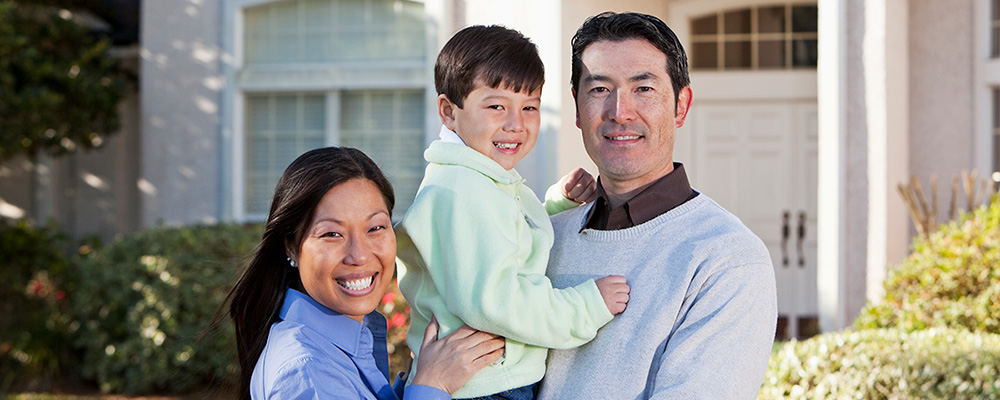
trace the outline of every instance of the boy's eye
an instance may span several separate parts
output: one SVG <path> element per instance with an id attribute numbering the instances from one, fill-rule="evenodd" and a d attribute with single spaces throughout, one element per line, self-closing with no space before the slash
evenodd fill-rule
<path id="1" fill-rule="evenodd" d="M 503 106 L 501 105 L 491 105 L 486 108 L 488 108 L 496 110 L 503 110 Z"/>
<path id="2" fill-rule="evenodd" d="M 530 111 L 536 111 L 538 108 L 534 106 L 527 106 L 523 108 L 523 110 Z"/>

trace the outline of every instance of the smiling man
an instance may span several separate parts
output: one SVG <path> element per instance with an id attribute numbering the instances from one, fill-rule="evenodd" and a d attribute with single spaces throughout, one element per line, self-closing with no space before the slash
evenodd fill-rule
<path id="1" fill-rule="evenodd" d="M 591 204 L 552 217 L 555 237 L 547 274 L 555 287 L 565 287 L 608 274 L 624 275 L 632 286 L 627 310 L 603 328 L 592 342 L 574 349 L 550 351 L 547 373 L 538 396 L 543 399 L 756 399 L 764 375 L 775 332 L 776 304 L 774 274 L 766 247 L 749 229 L 705 194 L 692 189 L 682 165 L 672 160 L 676 129 L 682 127 L 692 102 L 685 52 L 673 32 L 657 17 L 633 13 L 604 13 L 588 19 L 574 36 L 572 46 L 572 86 L 584 147 L 599 169 L 598 199 Z"/>

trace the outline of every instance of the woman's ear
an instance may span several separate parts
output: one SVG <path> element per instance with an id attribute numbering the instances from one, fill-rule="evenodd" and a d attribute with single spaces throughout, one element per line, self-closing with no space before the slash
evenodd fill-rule
<path id="1" fill-rule="evenodd" d="M 441 93 L 438 97 L 437 102 L 439 116 L 442 122 L 449 130 L 456 131 L 455 122 L 456 117 L 455 114 L 455 110 L 459 107 L 449 100 L 446 94 Z"/>

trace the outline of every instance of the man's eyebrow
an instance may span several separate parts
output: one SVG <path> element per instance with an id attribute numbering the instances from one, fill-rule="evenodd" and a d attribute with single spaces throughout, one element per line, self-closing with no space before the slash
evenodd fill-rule
<path id="1" fill-rule="evenodd" d="M 633 76 L 628 79 L 629 82 L 636 82 L 650 80 L 657 80 L 658 78 L 656 75 L 650 72 L 644 72 L 637 75 Z M 613 80 L 608 76 L 596 74 L 586 76 L 583 80 L 584 83 L 595 82 L 610 82 Z"/>

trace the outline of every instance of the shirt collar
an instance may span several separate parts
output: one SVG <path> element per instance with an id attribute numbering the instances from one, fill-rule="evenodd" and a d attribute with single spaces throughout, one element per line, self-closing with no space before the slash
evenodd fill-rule
<path id="1" fill-rule="evenodd" d="M 455 132 L 449 129 L 443 124 L 439 133 L 439 139 L 444 142 L 449 143 L 453 143 L 462 145 L 466 145 L 463 139 Z"/>
<path id="2" fill-rule="evenodd" d="M 607 199 L 607 195 L 599 177 L 597 185 L 597 198 L 588 213 L 582 229 L 613 230 L 624 229 L 647 222 L 697 196 L 697 192 L 693 191 L 687 178 L 686 173 L 682 164 L 675 162 L 673 171 L 658 179 L 622 205 L 612 209 Z"/>
<path id="3" fill-rule="evenodd" d="M 372 347 L 372 340 L 386 337 L 387 327 L 386 320 L 382 315 L 375 311 L 365 316 L 361 322 L 330 309 L 316 301 L 307 295 L 289 288 L 286 292 L 282 308 L 279 315 L 282 320 L 296 323 L 307 326 L 345 352 L 352 356 L 358 355 L 363 349 Z"/>

